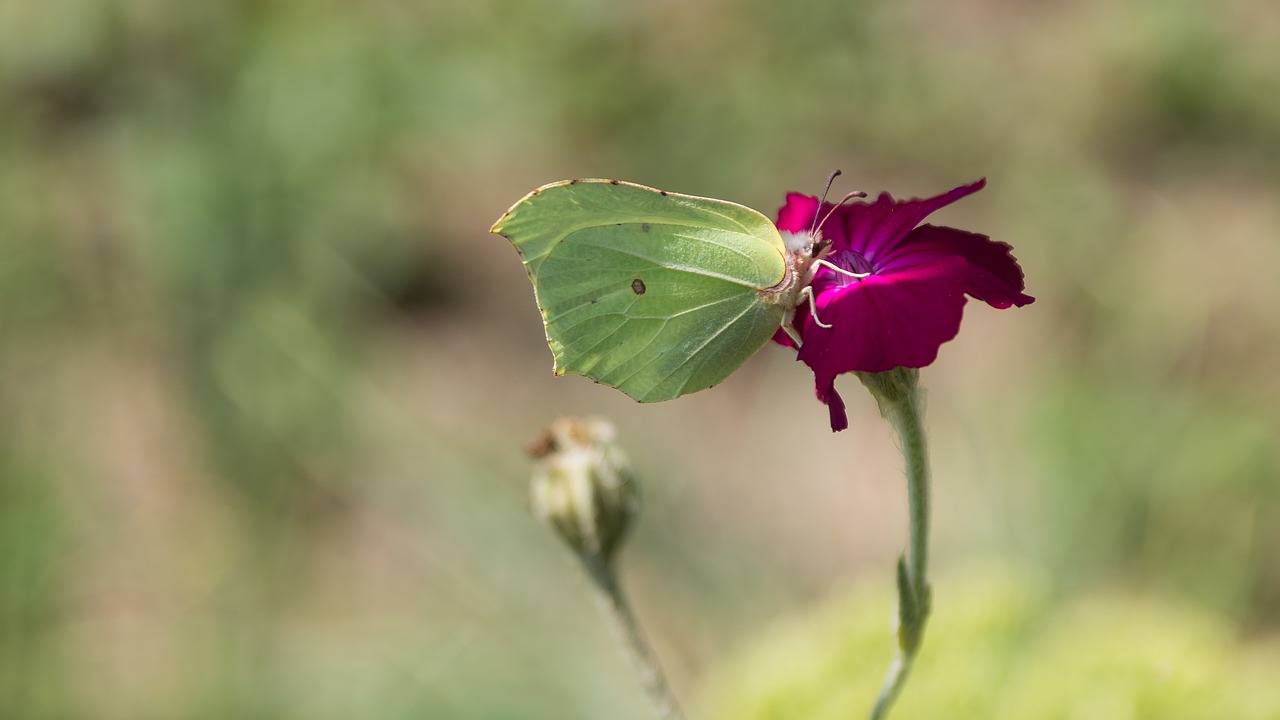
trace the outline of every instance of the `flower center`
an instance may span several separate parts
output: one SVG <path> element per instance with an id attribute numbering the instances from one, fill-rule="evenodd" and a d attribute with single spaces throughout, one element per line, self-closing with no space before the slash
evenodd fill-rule
<path id="1" fill-rule="evenodd" d="M 844 249 L 827 258 L 829 262 L 847 271 L 860 274 L 866 273 L 875 274 L 875 268 L 862 254 L 852 250 Z M 833 273 L 837 284 L 842 287 L 854 282 L 858 282 L 862 278 L 856 278 L 840 273 Z"/>

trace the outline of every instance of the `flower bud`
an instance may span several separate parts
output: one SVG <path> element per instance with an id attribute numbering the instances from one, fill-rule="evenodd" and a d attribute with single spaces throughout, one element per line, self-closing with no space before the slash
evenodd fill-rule
<path id="1" fill-rule="evenodd" d="M 539 461 L 531 484 L 531 503 L 534 513 L 550 525 L 572 549 L 585 560 L 595 560 L 607 565 L 611 563 L 639 507 L 638 488 L 631 468 L 624 454 L 614 443 L 615 431 L 611 423 L 599 418 L 562 418 L 555 421 L 540 439 L 528 449 Z"/>

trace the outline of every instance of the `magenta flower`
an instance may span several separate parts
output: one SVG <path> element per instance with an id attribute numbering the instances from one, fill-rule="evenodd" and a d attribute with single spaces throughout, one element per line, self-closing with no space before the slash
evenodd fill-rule
<path id="1" fill-rule="evenodd" d="M 899 367 L 919 368 L 934 362 L 941 344 L 957 336 L 967 294 L 998 309 L 1030 304 L 1035 299 L 1023 293 L 1023 274 L 1008 245 L 979 234 L 920 223 L 933 212 L 985 187 L 985 179 L 928 199 L 896 201 L 885 192 L 874 202 L 860 202 L 838 206 L 818 231 L 821 238 L 832 242 L 825 260 L 852 273 L 870 273 L 860 279 L 819 266 L 811 284 L 818 318 L 825 327 L 816 322 L 807 302 L 799 306 L 793 323 L 802 341 L 797 358 L 814 370 L 817 398 L 828 406 L 833 431 L 848 427 L 844 404 L 834 387 L 835 377 L 848 372 L 883 372 Z M 789 193 L 775 223 L 781 232 L 808 233 L 816 217 L 824 217 L 834 206 L 798 193 Z M 784 331 L 776 333 L 775 343 L 796 347 Z"/>

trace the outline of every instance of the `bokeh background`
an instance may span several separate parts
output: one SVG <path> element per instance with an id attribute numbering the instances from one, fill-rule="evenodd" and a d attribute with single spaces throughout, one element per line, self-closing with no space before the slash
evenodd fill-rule
<path id="1" fill-rule="evenodd" d="M 554 379 L 531 289 L 515 252 L 487 228 L 513 201 L 540 184 L 569 177 L 610 177 L 741 202 L 771 214 L 789 189 L 816 193 L 830 169 L 846 172 L 837 187 L 924 197 L 985 175 L 989 188 L 933 218 L 1014 244 L 1036 304 L 1003 312 L 970 303 L 962 332 L 926 371 L 936 484 L 935 564 L 942 579 L 991 561 L 1035 575 L 1044 610 L 1027 623 L 1052 626 L 1054 608 L 1100 592 L 1180 607 L 1223 628 L 1228 657 L 1273 645 L 1280 630 L 1280 8 L 1265 0 L 1036 3 L 519 0 L 273 0 L 175 4 L 153 0 L 0 0 L 0 718 L 647 718 L 648 709 L 566 553 L 526 513 L 527 443 L 562 413 L 611 417 L 644 480 L 645 511 L 623 562 L 626 583 L 680 694 L 695 703 L 706 681 L 783 618 L 801 616 L 850 587 L 884 586 L 905 538 L 905 497 L 895 446 L 868 395 L 846 379 L 851 429 L 833 436 L 807 370 L 782 348 L 767 347 L 722 387 L 651 407 L 577 377 Z M 875 661 L 875 680 L 892 644 L 886 594 Z M 952 585 L 938 582 L 940 618 Z"/>

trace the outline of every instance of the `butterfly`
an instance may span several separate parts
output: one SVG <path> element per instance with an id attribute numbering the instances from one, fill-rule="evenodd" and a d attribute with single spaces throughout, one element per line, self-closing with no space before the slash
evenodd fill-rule
<path id="1" fill-rule="evenodd" d="M 808 233 L 783 233 L 763 214 L 733 202 L 673 193 L 619 180 L 584 179 L 556 182 L 536 189 L 512 206 L 490 229 L 513 243 L 529 274 L 554 360 L 555 375 L 578 374 L 618 389 L 640 402 L 664 401 L 712 387 L 730 376 L 781 328 L 800 344 L 791 322 L 798 304 L 814 297 L 808 285 L 819 264 L 853 275 L 822 260 L 831 243 L 818 239 L 816 229 Z"/>

